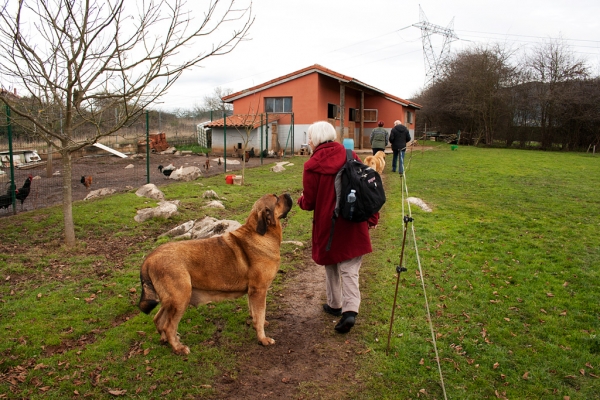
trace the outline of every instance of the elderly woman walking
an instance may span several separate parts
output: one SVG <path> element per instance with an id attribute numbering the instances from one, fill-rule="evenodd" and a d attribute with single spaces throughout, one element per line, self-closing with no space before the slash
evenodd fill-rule
<path id="1" fill-rule="evenodd" d="M 345 220 L 342 216 L 337 219 L 330 249 L 326 250 L 330 234 L 333 213 L 336 201 L 334 185 L 335 177 L 346 161 L 346 152 L 344 146 L 335 140 L 337 136 L 334 126 L 325 121 L 313 123 L 308 129 L 308 143 L 312 151 L 311 158 L 304 164 L 303 179 L 303 193 L 297 201 L 300 208 L 307 211 L 313 211 L 312 246 L 312 258 L 318 264 L 324 266 L 326 275 L 326 291 L 327 303 L 323 305 L 323 310 L 332 315 L 341 317 L 334 329 L 340 333 L 348 333 L 355 324 L 361 301 L 359 286 L 359 273 L 363 255 L 372 251 L 368 228 L 376 226 L 378 215 L 367 221 L 359 223 Z M 353 152 L 354 159 L 360 158 Z"/>

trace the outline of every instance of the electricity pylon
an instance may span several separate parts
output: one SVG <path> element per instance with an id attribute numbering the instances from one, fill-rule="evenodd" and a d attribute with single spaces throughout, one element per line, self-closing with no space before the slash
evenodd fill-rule
<path id="1" fill-rule="evenodd" d="M 442 67 L 449 56 L 450 52 L 450 43 L 459 39 L 453 29 L 454 17 L 446 28 L 429 23 L 420 5 L 419 4 L 420 22 L 412 25 L 421 29 L 422 40 L 426 71 L 425 80 L 425 87 L 428 87 L 436 81 L 440 76 Z M 435 54 L 431 41 L 432 34 L 439 34 L 444 36 L 443 46 L 439 54 Z"/>

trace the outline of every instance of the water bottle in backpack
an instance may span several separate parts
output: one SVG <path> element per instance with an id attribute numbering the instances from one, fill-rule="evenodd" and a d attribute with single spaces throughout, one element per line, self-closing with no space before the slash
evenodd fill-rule
<path id="1" fill-rule="evenodd" d="M 347 198 L 347 203 L 351 204 L 350 205 L 350 221 L 352 218 L 355 207 L 356 197 L 355 192 L 356 192 L 353 188 L 348 195 Z"/>

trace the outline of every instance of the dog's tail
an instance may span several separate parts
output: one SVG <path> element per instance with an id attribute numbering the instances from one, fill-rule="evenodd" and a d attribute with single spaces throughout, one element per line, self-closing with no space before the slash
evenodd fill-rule
<path id="1" fill-rule="evenodd" d="M 159 304 L 159 298 L 156 292 L 153 284 L 148 273 L 147 266 L 145 262 L 142 266 L 140 273 L 140 279 L 142 287 L 142 292 L 139 304 L 138 306 L 143 313 L 148 314 Z"/>

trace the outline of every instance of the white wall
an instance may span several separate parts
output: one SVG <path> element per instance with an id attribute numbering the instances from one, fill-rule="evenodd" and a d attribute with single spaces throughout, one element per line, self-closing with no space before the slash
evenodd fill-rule
<path id="1" fill-rule="evenodd" d="M 240 142 L 243 145 L 246 134 L 245 130 L 238 131 L 236 128 L 227 127 L 227 154 L 233 154 L 233 146 Z M 286 147 L 286 154 L 290 153 L 292 146 L 292 139 L 290 131 L 290 124 L 286 125 L 278 125 L 278 139 L 281 147 Z M 294 138 L 294 147 L 295 152 L 299 152 L 302 144 L 307 144 L 308 139 L 305 133 L 310 125 L 295 125 Z M 223 138 L 223 128 L 212 128 L 212 150 L 216 153 L 222 153 L 224 145 Z M 260 138 L 261 128 L 259 127 L 250 133 L 250 139 L 247 149 L 254 147 L 256 154 L 260 151 L 261 145 Z M 262 147 L 264 148 L 268 140 L 268 150 L 273 149 L 272 138 L 272 131 L 270 127 L 268 133 L 268 139 L 267 134 L 266 126 L 262 126 L 262 132 L 263 136 Z"/>

